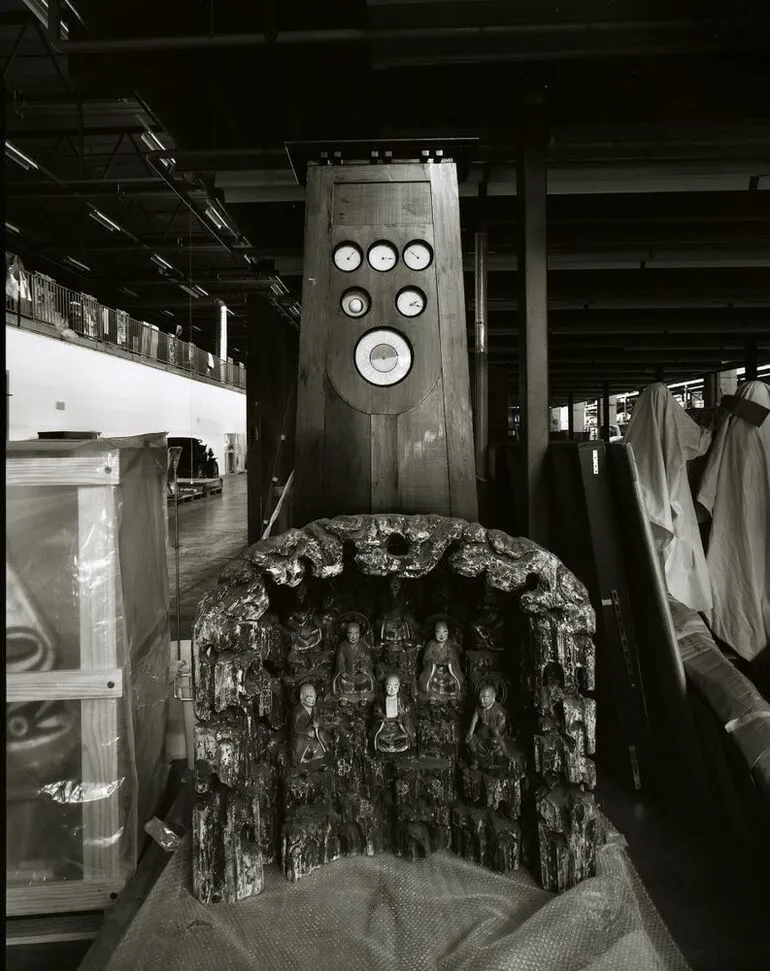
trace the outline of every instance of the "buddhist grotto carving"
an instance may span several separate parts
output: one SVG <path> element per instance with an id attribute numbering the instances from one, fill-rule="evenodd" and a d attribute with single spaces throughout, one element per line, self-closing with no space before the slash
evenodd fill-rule
<path id="1" fill-rule="evenodd" d="M 341 856 L 389 851 L 415 860 L 442 848 L 503 873 L 526 863 L 547 889 L 562 891 L 594 872 L 597 832 L 593 754 L 595 741 L 593 614 L 583 585 L 551 554 L 530 542 L 451 517 L 390 515 L 350 516 L 318 521 L 257 544 L 226 569 L 217 588 L 201 602 L 194 632 L 196 803 L 194 818 L 194 892 L 202 902 L 235 901 L 261 892 L 264 864 L 277 863 L 292 881 Z"/>

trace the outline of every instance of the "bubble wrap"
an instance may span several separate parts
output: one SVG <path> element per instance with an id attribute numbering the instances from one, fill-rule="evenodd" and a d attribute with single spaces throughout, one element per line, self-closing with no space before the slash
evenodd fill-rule
<path id="1" fill-rule="evenodd" d="M 626 854 L 622 838 L 615 834 L 597 853 L 597 875 L 558 897 L 541 889 L 524 869 L 505 875 L 496 874 L 444 852 L 414 863 L 386 855 L 350 858 L 329 865 L 291 885 L 273 865 L 266 870 L 263 894 L 235 904 L 202 905 L 191 896 L 191 857 L 189 837 L 180 845 L 110 962 L 106 971 L 348 971 L 587 971 L 657 971 L 687 971 L 688 966 L 671 939 Z"/>

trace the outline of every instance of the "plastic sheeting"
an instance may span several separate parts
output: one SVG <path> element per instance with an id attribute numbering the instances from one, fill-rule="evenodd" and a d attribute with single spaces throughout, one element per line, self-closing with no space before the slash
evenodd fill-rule
<path id="1" fill-rule="evenodd" d="M 164 749 L 169 647 L 165 493 L 167 451 L 164 433 L 123 439 L 66 440 L 8 443 L 6 474 L 6 733 L 7 879 L 11 912 L 45 912 L 52 900 L 33 891 L 51 883 L 67 888 L 54 909 L 94 909 L 102 900 L 93 896 L 95 884 L 102 885 L 105 905 L 135 868 L 143 822 L 155 811 L 167 774 Z"/>
<path id="2" fill-rule="evenodd" d="M 688 416 L 664 384 L 656 382 L 646 387 L 639 396 L 623 440 L 632 446 L 636 462 L 643 500 L 664 571 L 669 594 L 685 605 L 697 610 L 709 609 L 712 603 L 706 562 L 687 474 L 686 462 L 704 454 L 711 440 L 711 432 L 700 427 Z"/>
<path id="3" fill-rule="evenodd" d="M 191 896 L 191 858 L 189 838 L 180 846 L 143 906 L 107 967 L 107 971 L 268 971 L 363 971 L 609 971 L 685 971 L 688 967 L 650 901 L 627 856 L 622 838 L 615 834 L 597 855 L 597 875 L 558 897 L 541 889 L 524 869 L 508 875 L 497 875 L 444 852 L 414 863 L 387 855 L 340 860 L 290 885 L 274 865 L 266 870 L 265 890 L 260 896 L 233 905 L 199 903 Z"/>

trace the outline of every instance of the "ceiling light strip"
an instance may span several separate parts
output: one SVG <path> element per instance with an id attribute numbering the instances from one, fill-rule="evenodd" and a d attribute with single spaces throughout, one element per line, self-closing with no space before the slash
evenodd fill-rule
<path id="1" fill-rule="evenodd" d="M 26 170 L 34 169 L 39 170 L 38 164 L 32 159 L 9 141 L 5 139 L 5 153 L 8 158 Z"/>
<path id="2" fill-rule="evenodd" d="M 105 228 L 112 232 L 123 232 L 122 228 L 98 209 L 93 208 L 89 210 L 89 214 L 93 219 L 101 224 Z"/>
<path id="3" fill-rule="evenodd" d="M 173 271 L 174 267 L 167 261 L 162 257 L 157 254 L 152 253 L 150 257 L 151 261 L 161 268 L 165 270 Z"/>
<path id="4" fill-rule="evenodd" d="M 70 256 L 65 256 L 64 260 L 74 266 L 86 272 L 92 272 L 91 268 L 85 264 L 78 260 Z"/>

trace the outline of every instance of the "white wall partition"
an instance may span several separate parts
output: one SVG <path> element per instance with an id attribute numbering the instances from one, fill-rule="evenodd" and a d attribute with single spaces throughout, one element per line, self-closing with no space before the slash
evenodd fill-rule
<path id="1" fill-rule="evenodd" d="M 222 474 L 226 471 L 225 452 L 226 435 L 246 435 L 246 398 L 243 392 L 206 383 L 94 349 L 6 325 L 6 369 L 9 374 L 9 436 L 11 440 L 36 438 L 38 432 L 59 430 L 98 431 L 105 437 L 164 431 L 171 436 L 191 436 L 204 440 L 216 454 Z"/>

